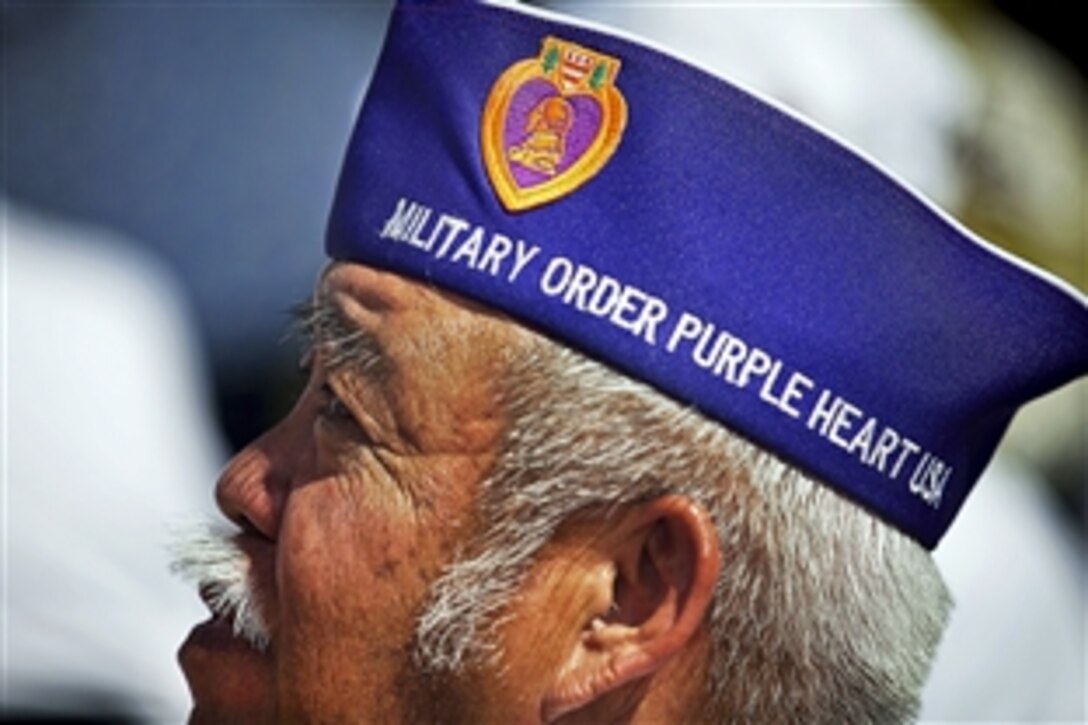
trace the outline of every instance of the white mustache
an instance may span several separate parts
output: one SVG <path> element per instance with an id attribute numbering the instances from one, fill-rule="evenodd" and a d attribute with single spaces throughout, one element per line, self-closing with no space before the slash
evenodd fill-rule
<path id="1" fill-rule="evenodd" d="M 171 571 L 183 579 L 196 585 L 214 613 L 230 621 L 234 635 L 241 638 L 258 651 L 266 651 L 270 641 L 267 625 L 258 608 L 252 585 L 251 575 L 252 569 L 250 558 L 234 542 L 231 533 L 213 524 L 202 524 L 178 535 L 170 550 L 172 556 Z"/>

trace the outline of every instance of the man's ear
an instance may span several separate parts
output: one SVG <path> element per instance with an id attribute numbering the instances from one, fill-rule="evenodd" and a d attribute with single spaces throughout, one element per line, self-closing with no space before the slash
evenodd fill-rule
<path id="1" fill-rule="evenodd" d="M 707 614 L 720 566 L 720 553 L 716 530 L 705 508 L 685 497 L 669 495 L 636 505 L 624 511 L 616 522 L 609 522 L 607 532 L 592 545 L 599 563 L 595 575 L 583 578 L 582 585 L 596 589 L 586 599 L 608 605 L 584 613 L 581 633 L 541 705 L 546 722 L 587 705 L 608 693 L 658 672 L 694 639 Z"/>

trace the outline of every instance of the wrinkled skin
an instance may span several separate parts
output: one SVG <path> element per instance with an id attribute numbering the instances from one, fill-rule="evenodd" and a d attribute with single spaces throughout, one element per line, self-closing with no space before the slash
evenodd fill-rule
<path id="1" fill-rule="evenodd" d="M 254 563 L 259 607 L 271 630 L 271 646 L 263 656 L 222 631 L 191 636 L 178 656 L 194 697 L 194 721 L 400 721 L 406 716 L 405 701 L 424 697 L 413 691 L 407 648 L 426 588 L 459 543 L 477 527 L 472 515 L 476 486 L 493 461 L 502 421 L 493 389 L 501 347 L 510 343 L 511 325 L 420 285 L 357 265 L 335 265 L 325 272 L 318 287 L 360 329 L 373 334 L 385 358 L 382 375 L 366 374 L 348 367 L 330 372 L 319 346 L 311 357 L 309 381 L 292 411 L 277 425 L 238 454 L 224 469 L 215 492 L 221 511 L 243 529 L 240 542 Z"/>

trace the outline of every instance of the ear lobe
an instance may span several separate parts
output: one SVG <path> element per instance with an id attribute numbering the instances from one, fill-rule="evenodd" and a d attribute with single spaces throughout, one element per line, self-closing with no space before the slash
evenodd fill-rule
<path id="1" fill-rule="evenodd" d="M 693 641 L 708 611 L 720 565 L 720 555 L 716 531 L 705 509 L 683 496 L 665 496 L 631 508 L 597 547 L 609 558 L 612 590 L 608 609 L 594 613 L 584 625 L 581 637 L 542 707 L 546 721 L 583 707 L 620 688 L 636 682 L 660 670 Z"/>

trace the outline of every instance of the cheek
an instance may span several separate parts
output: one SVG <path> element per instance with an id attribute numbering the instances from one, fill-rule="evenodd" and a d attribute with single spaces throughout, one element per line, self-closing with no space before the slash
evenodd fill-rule
<path id="1" fill-rule="evenodd" d="M 450 476 L 460 469 L 438 459 L 403 460 L 386 471 L 353 469 L 350 475 L 334 475 L 294 485 L 285 501 L 277 545 L 276 572 L 279 624 L 275 640 L 278 700 L 283 713 L 323 711 L 328 721 L 352 721 L 355 717 L 336 717 L 335 713 L 382 712 L 387 705 L 392 708 L 405 683 L 397 677 L 410 670 L 410 646 L 417 617 L 430 583 L 448 557 L 454 542 L 461 539 L 469 496 L 451 493 L 468 489 L 467 483 Z M 445 482 L 439 495 L 409 498 L 405 491 L 427 491 L 425 482 Z"/>
<path id="2" fill-rule="evenodd" d="M 426 557 L 421 554 L 420 532 L 412 512 L 399 503 L 370 499 L 341 479 L 333 478 L 308 484 L 293 491 L 287 502 L 280 534 L 277 575 L 281 604 L 281 627 L 285 645 L 294 640 L 312 648 L 324 648 L 326 653 L 351 646 L 384 649 L 399 645 L 411 635 L 412 616 L 426 589 Z"/>

